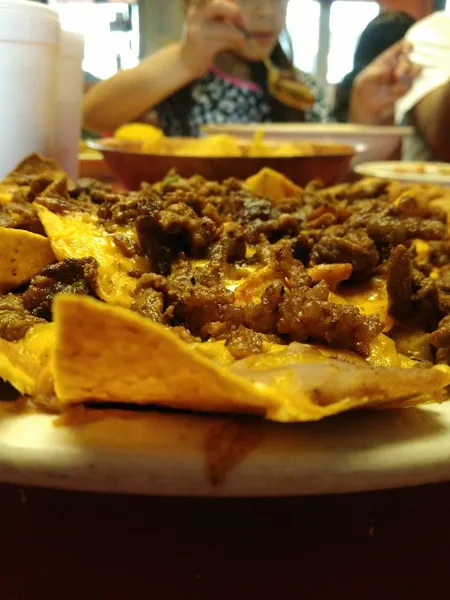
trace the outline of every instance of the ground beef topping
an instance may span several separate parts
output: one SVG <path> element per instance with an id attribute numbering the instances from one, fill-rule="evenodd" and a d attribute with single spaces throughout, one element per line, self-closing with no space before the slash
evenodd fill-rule
<path id="1" fill-rule="evenodd" d="M 236 329 L 232 329 L 228 335 L 226 342 L 226 346 L 233 357 L 237 360 L 245 358 L 253 354 L 258 354 L 262 352 L 263 343 L 263 339 L 262 335 L 252 330 L 241 325 Z"/>
<path id="2" fill-rule="evenodd" d="M 23 338 L 31 327 L 46 321 L 33 315 L 24 307 L 21 297 L 11 294 L 0 296 L 0 338 L 10 342 L 17 341 Z"/>
<path id="3" fill-rule="evenodd" d="M 132 310 L 174 331 L 185 341 L 224 340 L 231 354 L 238 359 L 261 351 L 264 338 L 282 343 L 313 341 L 366 354 L 371 341 L 385 328 L 377 316 L 362 314 L 356 306 L 330 302 L 330 289 L 338 294 L 343 288 L 370 282 L 374 277 L 386 281 L 390 314 L 399 324 L 423 330 L 430 340 L 430 354 L 444 362 L 450 347 L 446 342 L 447 317 L 450 313 L 450 245 L 446 214 L 420 197 L 394 191 L 390 182 L 370 179 L 326 189 L 318 182 L 312 182 L 294 196 L 273 202 L 248 189 L 235 179 L 211 183 L 199 176 L 184 180 L 172 172 L 160 185 L 143 184 L 138 192 L 119 193 L 102 184 L 88 180 L 72 185 L 49 165 L 34 176 L 26 164 L 13 178 L 21 184 L 13 201 L 0 209 L 0 226 L 19 228 L 44 234 L 33 204 L 34 199 L 56 213 L 91 211 L 122 254 L 127 257 L 146 256 L 152 272 L 142 275 L 136 268 L 127 273 L 137 280 Z M 91 258 L 54 264 L 34 278 L 19 303 L 27 319 L 50 319 L 53 296 L 63 290 L 93 295 L 98 264 Z M 246 277 L 254 278 L 247 292 L 238 289 Z"/>
<path id="4" fill-rule="evenodd" d="M 392 250 L 387 266 L 387 289 L 389 301 L 389 314 L 399 322 L 422 325 L 429 330 L 435 327 L 442 316 L 440 306 L 439 289 L 434 280 L 426 277 L 419 271 L 413 268 L 410 254 L 405 246 L 399 245 Z"/>
<path id="5" fill-rule="evenodd" d="M 51 321 L 51 308 L 54 297 L 59 293 L 70 293 L 88 295 L 94 295 L 96 275 L 97 277 L 98 263 L 93 257 L 81 259 L 67 259 L 61 262 L 50 265 L 42 270 L 39 275 L 32 279 L 28 288 L 24 293 L 22 298 L 24 308 L 33 315 Z"/>
<path id="6" fill-rule="evenodd" d="M 25 230 L 36 234 L 45 235 L 44 229 L 38 216 L 35 207 L 27 201 L 21 200 L 13 200 L 3 207 L 0 206 L 0 227 Z"/>

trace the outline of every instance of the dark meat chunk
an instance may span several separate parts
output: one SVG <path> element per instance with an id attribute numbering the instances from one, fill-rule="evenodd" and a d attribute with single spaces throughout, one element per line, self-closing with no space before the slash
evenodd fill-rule
<path id="1" fill-rule="evenodd" d="M 421 273 L 413 268 L 410 256 L 405 246 L 399 245 L 392 250 L 387 266 L 387 289 L 389 301 L 389 314 L 399 322 L 422 325 L 434 328 L 442 315 L 439 306 L 439 291 L 435 281 L 426 277 Z"/>
<path id="2" fill-rule="evenodd" d="M 243 311 L 243 319 L 246 326 L 257 332 L 266 333 L 276 333 L 277 329 L 277 322 L 279 317 L 278 308 L 284 292 L 281 282 L 274 282 L 265 289 L 262 295 L 260 303 L 249 303 L 244 306 Z"/>
<path id="3" fill-rule="evenodd" d="M 69 193 L 69 182 L 66 176 L 59 177 L 61 178 L 56 179 L 43 191 L 39 197 L 39 203 L 55 214 L 59 214 L 63 215 L 75 211 L 80 212 L 91 212 L 95 209 L 89 198 L 79 199 L 72 198 Z"/>
<path id="4" fill-rule="evenodd" d="M 9 294 L 4 296 L 0 296 L 0 338 L 9 341 L 16 341 L 22 339 L 31 327 L 37 324 L 45 322 L 44 319 L 38 318 L 31 314 L 25 309 L 21 298 L 12 294 Z"/>
<path id="5" fill-rule="evenodd" d="M 305 266 L 301 261 L 294 258 L 294 254 L 296 247 L 295 241 L 285 240 L 281 240 L 276 248 L 276 260 L 277 270 L 282 273 L 288 282 L 288 285 L 291 289 L 303 287 L 312 287 L 312 281 L 306 270 Z"/>
<path id="6" fill-rule="evenodd" d="M 450 315 L 448 315 L 439 322 L 438 327 L 430 336 L 430 342 L 434 347 L 439 348 L 445 348 L 450 347 Z"/>
<path id="7" fill-rule="evenodd" d="M 233 263 L 245 259 L 246 253 L 246 245 L 244 231 L 241 225 L 234 223 L 231 223 L 224 225 L 223 229 L 219 234 L 219 238 L 210 248 L 208 253 L 211 260 L 215 261 Z"/>
<path id="8" fill-rule="evenodd" d="M 362 229 L 348 233 L 343 237 L 330 236 L 325 234 L 313 248 L 311 254 L 311 260 L 317 264 L 351 263 L 353 270 L 351 277 L 352 281 L 364 282 L 370 279 L 379 261 L 379 254 L 374 243 Z"/>
<path id="9" fill-rule="evenodd" d="M 404 222 L 395 217 L 388 215 L 378 215 L 374 216 L 370 216 L 367 223 L 367 235 L 379 245 L 391 245 L 404 244 L 408 238 Z"/>
<path id="10" fill-rule="evenodd" d="M 69 190 L 70 198 L 77 199 L 83 201 L 91 201 L 95 204 L 101 204 L 111 196 L 112 192 L 112 188 L 109 184 L 90 178 L 80 178 L 73 187 Z"/>
<path id="11" fill-rule="evenodd" d="M 156 322 L 162 322 L 164 307 L 164 297 L 163 293 L 154 289 L 155 276 L 151 274 L 142 276 L 138 283 L 135 292 L 135 296 L 131 308 L 134 311 Z M 160 284 L 166 282 L 160 281 Z"/>
<path id="12" fill-rule="evenodd" d="M 173 259 L 181 252 L 190 255 L 195 255 L 197 251 L 207 248 L 215 238 L 216 226 L 208 217 L 199 217 L 188 205 L 174 204 L 167 209 L 145 216 L 139 217 L 136 222 L 136 227 L 140 244 L 144 252 L 151 262 L 153 271 L 163 275 L 170 275 Z"/>
<path id="13" fill-rule="evenodd" d="M 32 315 L 46 319 L 51 321 L 51 308 L 54 297 L 60 293 L 68 293 L 88 295 L 93 295 L 98 268 L 98 263 L 94 258 L 89 257 L 82 259 L 67 259 L 61 262 L 50 265 L 44 268 L 39 275 L 33 278 L 28 289 L 23 295 L 23 305 Z"/>
<path id="14" fill-rule="evenodd" d="M 446 315 L 440 322 L 437 329 L 431 334 L 430 339 L 431 345 L 437 348 L 436 357 L 436 362 L 450 365 L 450 315 Z"/>
<path id="15" fill-rule="evenodd" d="M 138 192 L 131 192 L 127 195 L 115 194 L 109 194 L 103 198 L 103 202 L 98 206 L 97 215 L 100 221 L 106 228 L 117 225 L 127 225 L 134 224 L 139 217 L 144 216 L 152 215 L 162 209 L 163 205 L 162 199 L 157 193 L 150 189 L 148 193 Z"/>
<path id="16" fill-rule="evenodd" d="M 44 229 L 38 217 L 36 210 L 33 205 L 25 201 L 17 201 L 13 200 L 3 207 L 0 207 L 0 227 L 25 230 L 36 234 L 45 235 Z"/>
<path id="17" fill-rule="evenodd" d="M 412 239 L 416 238 L 424 240 L 445 240 L 448 236 L 447 224 L 441 221 L 418 217 L 408 217 L 404 222 L 407 239 Z"/>
<path id="18" fill-rule="evenodd" d="M 274 209 L 273 204 L 270 200 L 256 197 L 250 197 L 244 201 L 241 213 L 240 214 L 240 221 L 243 223 L 249 223 L 256 220 L 263 221 L 268 221 L 273 214 Z"/>
<path id="19" fill-rule="evenodd" d="M 150 289 L 162 294 L 163 298 L 164 313 L 162 320 L 164 324 L 173 326 L 182 325 L 195 335 L 200 335 L 202 327 L 207 323 L 227 321 L 233 309 L 234 294 L 221 285 L 208 287 L 204 285 L 193 276 L 186 274 L 176 275 L 170 280 L 160 275 L 148 274 L 141 278 L 140 287 Z"/>
<path id="20" fill-rule="evenodd" d="M 387 264 L 387 289 L 389 301 L 389 313 L 392 317 L 400 322 L 407 322 L 411 320 L 414 314 L 414 304 L 413 297 L 414 291 L 412 265 L 406 246 L 400 245 L 393 249 Z"/>
<path id="21" fill-rule="evenodd" d="M 260 238 L 263 234 L 269 241 L 273 243 L 285 237 L 292 238 L 298 234 L 300 227 L 300 222 L 294 215 L 286 214 L 282 214 L 274 218 L 267 221 L 255 221 L 247 226 L 246 233 L 246 239 L 250 242 L 257 242 Z"/>
<path id="22" fill-rule="evenodd" d="M 135 257 L 141 254 L 140 249 L 136 243 L 128 236 L 124 234 L 114 234 L 112 238 L 114 243 L 123 255 L 127 257 Z"/>
<path id="23" fill-rule="evenodd" d="M 429 241 L 430 247 L 430 255 L 429 259 L 431 263 L 435 266 L 441 267 L 450 264 L 450 241 Z"/>
<path id="24" fill-rule="evenodd" d="M 383 330 L 384 326 L 376 315 L 362 315 L 356 307 L 351 305 L 339 305 L 328 302 L 329 289 L 324 281 L 311 288 L 305 287 L 298 287 L 285 294 L 278 308 L 280 316 L 278 323 L 278 333 L 287 334 L 295 341 L 304 342 L 310 339 L 328 344 L 333 347 L 352 350 L 363 354 L 367 352 L 369 343 Z"/>
<path id="25" fill-rule="evenodd" d="M 233 357 L 237 360 L 242 359 L 254 354 L 258 354 L 262 352 L 263 343 L 263 339 L 262 335 L 254 331 L 243 326 L 239 326 L 237 329 L 233 329 L 228 335 L 226 342 L 226 346 Z"/>

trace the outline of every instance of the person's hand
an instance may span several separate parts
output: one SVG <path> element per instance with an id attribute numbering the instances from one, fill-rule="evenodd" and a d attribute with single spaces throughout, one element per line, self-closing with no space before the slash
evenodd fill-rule
<path id="1" fill-rule="evenodd" d="M 240 9 L 232 0 L 192 0 L 187 13 L 186 25 L 184 38 L 181 44 L 181 58 L 183 62 L 196 78 L 200 77 L 209 71 L 214 61 L 215 56 L 220 52 L 227 50 L 240 51 L 245 45 L 246 39 L 240 28 L 243 28 L 243 21 Z"/>
<path id="2" fill-rule="evenodd" d="M 394 122 L 395 104 L 410 88 L 421 69 L 412 63 L 408 58 L 412 48 L 409 42 L 402 40 L 381 54 L 358 75 L 354 83 L 350 101 L 349 120 L 354 123 L 369 124 L 385 124 Z"/>

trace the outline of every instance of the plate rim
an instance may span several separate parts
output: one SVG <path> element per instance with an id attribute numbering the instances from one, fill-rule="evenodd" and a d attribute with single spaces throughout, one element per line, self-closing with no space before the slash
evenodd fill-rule
<path id="1" fill-rule="evenodd" d="M 205 458 L 195 436 L 212 423 L 223 422 L 223 417 L 200 415 L 186 415 L 152 412 L 157 421 L 185 419 L 196 442 L 189 448 L 189 443 L 177 438 L 175 451 L 164 453 L 154 440 L 148 439 L 140 452 L 130 452 L 126 444 L 112 452 L 110 446 L 94 451 L 92 447 L 58 441 L 58 435 L 63 435 L 61 428 L 51 429 L 54 416 L 41 413 L 22 415 L 6 414 L 13 419 L 11 432 L 4 428 L 4 403 L 0 403 L 0 483 L 98 492 L 163 496 L 218 497 L 275 497 L 362 492 L 425 484 L 450 480 L 450 403 L 391 411 L 366 412 L 359 411 L 331 418 L 318 423 L 296 425 L 264 424 L 272 435 L 228 473 L 223 484 L 215 486 L 205 477 Z M 430 445 L 428 438 L 420 436 L 417 447 L 420 452 L 411 454 L 408 448 L 410 440 L 402 437 L 375 447 L 367 440 L 357 452 L 349 452 L 345 445 L 335 445 L 340 438 L 339 426 L 343 428 L 341 444 L 349 430 L 358 438 L 362 421 L 370 432 L 374 425 L 387 421 L 391 425 L 406 417 L 413 425 L 419 414 L 422 425 L 436 420 L 436 437 Z M 45 450 L 30 443 L 11 442 L 20 427 L 38 437 L 50 429 L 55 433 L 55 443 Z M 286 453 L 283 443 L 287 436 L 300 442 L 305 451 L 300 454 Z M 108 419 L 119 419 L 125 439 L 132 429 L 129 417 L 108 413 Z M 326 446 L 309 447 L 304 438 L 305 434 L 325 436 Z M 105 421 L 95 421 L 89 425 L 91 433 Z M 441 417 L 446 421 L 445 427 L 438 423 Z M 148 452 L 152 445 L 160 451 Z M 166 446 L 174 440 L 163 439 Z M 200 423 L 200 431 L 196 430 L 195 422 Z M 179 452 L 180 448 L 187 448 L 189 452 Z M 437 447 L 430 453 L 431 446 Z"/>

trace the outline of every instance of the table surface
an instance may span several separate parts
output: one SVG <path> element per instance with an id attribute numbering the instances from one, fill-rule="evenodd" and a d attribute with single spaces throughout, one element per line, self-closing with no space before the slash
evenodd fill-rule
<path id="1" fill-rule="evenodd" d="M 431 599 L 449 597 L 450 483 L 409 489 L 336 496 L 261 500 L 207 500 L 116 496 L 0 486 L 1 527 L 0 548 L 1 600 L 41 599 L 86 600 L 90 599 L 127 600 L 137 598 L 165 600 L 283 599 L 287 598 L 365 600 Z"/>

